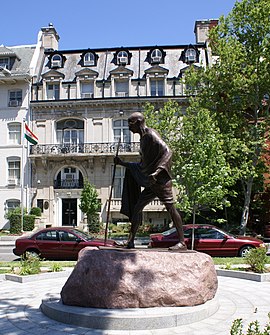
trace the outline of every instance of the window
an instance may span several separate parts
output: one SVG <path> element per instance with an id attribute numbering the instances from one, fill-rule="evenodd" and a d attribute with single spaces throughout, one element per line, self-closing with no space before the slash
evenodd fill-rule
<path id="1" fill-rule="evenodd" d="M 41 240 L 54 241 L 58 241 L 57 232 L 52 230 L 53 231 L 49 231 L 41 233 L 38 236 L 37 234 L 36 240 Z"/>
<path id="2" fill-rule="evenodd" d="M 11 199 L 13 200 L 7 200 L 6 205 L 6 211 L 9 212 L 13 210 L 18 207 L 20 207 L 20 201 L 15 199 Z"/>
<path id="3" fill-rule="evenodd" d="M 59 100 L 60 98 L 60 85 L 58 84 L 48 84 L 47 87 L 47 99 L 50 100 Z"/>
<path id="4" fill-rule="evenodd" d="M 8 161 L 8 181 L 9 185 L 18 185 L 20 181 L 20 159 L 18 158 L 9 158 Z"/>
<path id="5" fill-rule="evenodd" d="M 113 187 L 114 194 L 114 198 L 121 198 L 122 196 L 123 185 L 125 172 L 125 168 L 121 166 L 117 166 L 115 172 L 114 189 Z"/>
<path id="6" fill-rule="evenodd" d="M 37 199 L 37 207 L 40 208 L 42 213 L 43 213 L 43 211 L 44 205 L 43 207 L 44 200 L 42 199 Z"/>
<path id="7" fill-rule="evenodd" d="M 129 82 L 127 81 L 115 81 L 115 96 L 120 97 L 125 97 L 129 95 Z"/>
<path id="8" fill-rule="evenodd" d="M 9 69 L 9 63 L 10 65 L 9 60 L 9 58 L 0 58 L 0 67 L 2 67 L 8 69 Z"/>
<path id="9" fill-rule="evenodd" d="M 151 96 L 163 96 L 164 94 L 164 80 L 160 79 L 161 80 L 151 79 L 150 84 L 151 92 Z"/>
<path id="10" fill-rule="evenodd" d="M 61 67 L 62 65 L 62 57 L 60 55 L 56 54 L 55 56 L 54 54 L 51 60 L 51 65 L 52 69 L 54 67 Z"/>
<path id="11" fill-rule="evenodd" d="M 59 231 L 59 237 L 61 241 L 65 241 L 76 242 L 78 238 L 77 236 L 69 232 L 63 231 Z"/>
<path id="12" fill-rule="evenodd" d="M 125 51 L 120 51 L 117 55 L 117 60 L 119 65 L 124 65 L 128 64 L 128 53 Z"/>
<path id="13" fill-rule="evenodd" d="M 130 138 L 130 133 L 127 120 L 117 120 L 113 121 L 113 128 L 114 138 L 114 142 L 118 142 L 119 141 L 119 137 L 121 142 L 129 144 L 131 139 Z"/>
<path id="14" fill-rule="evenodd" d="M 12 123 L 8 125 L 9 137 L 9 143 L 12 144 L 21 144 L 21 124 L 16 123 Z"/>
<path id="15" fill-rule="evenodd" d="M 13 91 L 9 91 L 9 107 L 14 107 L 21 106 L 22 104 L 22 90 L 11 90 Z"/>
<path id="16" fill-rule="evenodd" d="M 93 53 L 89 52 L 85 54 L 84 57 L 84 65 L 87 66 L 95 65 L 95 57 Z"/>
<path id="17" fill-rule="evenodd" d="M 162 54 L 160 50 L 158 49 L 154 49 L 156 50 L 153 50 L 151 54 L 151 58 L 152 62 L 160 62 L 162 57 Z"/>
<path id="18" fill-rule="evenodd" d="M 93 98 L 94 96 L 94 83 L 92 82 L 82 82 L 81 85 L 81 98 Z"/>
<path id="19" fill-rule="evenodd" d="M 83 186 L 83 177 L 81 171 L 80 171 L 74 167 L 65 167 L 59 172 L 58 173 L 54 182 L 54 187 L 57 188 L 68 188 L 66 189 L 82 188 Z"/>
<path id="20" fill-rule="evenodd" d="M 185 61 L 186 63 L 191 62 L 195 62 L 196 60 L 196 53 L 195 49 L 187 49 L 185 53 Z"/>
<path id="21" fill-rule="evenodd" d="M 78 148 L 77 144 L 83 144 L 84 142 L 84 123 L 82 120 L 72 119 L 66 119 L 68 120 L 64 120 L 57 122 L 57 143 L 63 144 L 68 146 L 69 145 L 74 145 L 74 149 Z"/>

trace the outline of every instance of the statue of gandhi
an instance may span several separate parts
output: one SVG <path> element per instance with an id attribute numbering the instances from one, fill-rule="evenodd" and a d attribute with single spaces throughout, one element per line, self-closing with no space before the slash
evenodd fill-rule
<path id="1" fill-rule="evenodd" d="M 134 242 L 135 236 L 141 222 L 143 209 L 148 204 L 157 196 L 165 206 L 170 215 L 174 225 L 176 227 L 179 237 L 179 243 L 169 248 L 171 250 L 187 250 L 184 238 L 181 215 L 176 209 L 174 205 L 172 189 L 172 179 L 170 173 L 172 153 L 166 144 L 155 130 L 146 126 L 144 116 L 138 112 L 131 114 L 128 120 L 129 130 L 140 135 L 140 149 L 141 159 L 140 163 L 130 163 L 122 161 L 118 156 L 114 158 L 114 163 L 126 167 L 138 185 L 144 188 L 136 201 L 130 217 L 131 227 L 129 237 L 127 244 L 128 249 L 134 248 Z M 128 191 L 132 194 L 132 189 Z"/>

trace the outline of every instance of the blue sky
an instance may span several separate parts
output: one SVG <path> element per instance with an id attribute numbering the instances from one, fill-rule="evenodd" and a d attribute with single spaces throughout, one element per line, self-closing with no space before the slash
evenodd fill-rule
<path id="1" fill-rule="evenodd" d="M 13 0 L 10 5 L 2 7 L 0 21 L 0 44 L 7 46 L 30 44 L 36 44 L 39 29 L 52 23 L 60 36 L 59 45 L 59 50 L 116 47 L 186 44 L 195 43 L 194 26 L 196 20 L 218 18 L 222 15 L 227 15 L 233 7 L 236 0 L 164 0 L 115 0 L 82 0 L 78 1 L 64 0 L 47 0 L 42 2 L 34 0 Z"/>

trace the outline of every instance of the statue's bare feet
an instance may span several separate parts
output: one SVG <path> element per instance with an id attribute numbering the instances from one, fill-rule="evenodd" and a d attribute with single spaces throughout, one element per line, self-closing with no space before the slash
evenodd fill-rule
<path id="1" fill-rule="evenodd" d="M 187 250 L 187 247 L 185 243 L 180 242 L 175 245 L 171 247 L 169 247 L 169 250 L 178 251 L 183 251 Z"/>

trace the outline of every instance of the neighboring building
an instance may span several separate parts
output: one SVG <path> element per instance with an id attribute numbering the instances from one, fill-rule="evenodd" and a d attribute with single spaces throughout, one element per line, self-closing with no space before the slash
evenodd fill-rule
<path id="1" fill-rule="evenodd" d="M 76 225 L 84 228 L 85 219 L 79 208 L 81 191 L 85 180 L 89 180 L 97 189 L 101 203 L 100 215 L 102 222 L 106 221 L 107 202 L 109 197 L 116 144 L 121 138 L 120 155 L 125 161 L 135 161 L 139 159 L 139 138 L 128 131 L 127 118 L 132 112 L 143 111 L 144 103 L 151 102 L 157 110 L 169 99 L 175 100 L 185 108 L 188 100 L 185 94 L 185 88 L 179 81 L 189 66 L 208 66 L 211 55 L 204 40 L 200 37 L 197 44 L 169 46 L 150 46 L 73 50 L 58 50 L 57 42 L 59 38 L 54 28 L 51 26 L 42 30 L 52 44 L 48 45 L 40 71 L 32 86 L 31 113 L 33 131 L 39 138 L 38 144 L 31 147 L 29 156 L 32 166 L 33 205 L 42 208 L 42 226 Z M 121 193 L 124 176 L 124 168 L 117 166 L 112 204 L 110 222 L 128 221 L 119 213 Z M 144 222 L 162 225 L 168 223 L 168 216 L 166 211 L 157 199 L 147 206 L 144 215 Z M 201 20 L 196 26 L 196 34 L 201 36 L 200 31 L 205 28 Z M 205 24 L 210 25 L 208 20 Z"/>
<path id="2" fill-rule="evenodd" d="M 31 171 L 27 162 L 27 144 L 23 141 L 24 128 L 24 122 L 29 121 L 29 104 L 32 78 L 36 70 L 41 49 L 41 42 L 35 45 L 11 46 L 13 47 L 0 46 L 0 117 L 1 121 L 0 126 L 1 137 L 0 152 L 0 168 L 1 172 L 0 179 L 0 190 L 1 194 L 0 201 L 0 229 L 9 228 L 9 222 L 5 218 L 5 214 L 11 209 L 18 206 L 23 202 L 24 207 L 28 207 L 28 201 L 30 198 L 30 187 Z"/>

